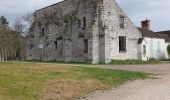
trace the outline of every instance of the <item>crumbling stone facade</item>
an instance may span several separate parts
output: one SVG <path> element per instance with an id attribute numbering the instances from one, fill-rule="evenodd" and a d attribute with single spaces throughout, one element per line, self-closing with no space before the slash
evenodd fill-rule
<path id="1" fill-rule="evenodd" d="M 61 2 L 47 7 L 36 11 L 35 14 L 35 21 L 32 28 L 32 31 L 29 37 L 27 53 L 27 59 L 30 60 L 35 59 L 50 60 L 63 61 L 70 62 L 68 61 L 99 63 L 100 62 L 108 63 L 113 59 L 122 59 L 120 60 L 129 59 L 138 59 L 138 53 L 137 46 L 138 40 L 141 36 L 141 34 L 122 10 L 114 0 L 66 0 Z"/>

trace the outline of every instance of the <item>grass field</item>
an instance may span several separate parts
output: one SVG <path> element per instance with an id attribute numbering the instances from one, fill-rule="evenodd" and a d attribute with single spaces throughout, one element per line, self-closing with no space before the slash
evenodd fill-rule
<path id="1" fill-rule="evenodd" d="M 65 65 L 51 64 L 44 64 L 28 63 L 8 62 L 1 62 L 0 65 L 0 100 L 71 100 L 79 97 L 96 90 L 103 90 L 111 88 L 112 86 L 116 86 L 124 83 L 130 80 L 130 81 L 138 79 L 144 79 L 148 77 L 148 74 L 139 72 L 122 71 L 118 70 L 104 69 L 97 68 L 75 67 L 70 67 Z"/>

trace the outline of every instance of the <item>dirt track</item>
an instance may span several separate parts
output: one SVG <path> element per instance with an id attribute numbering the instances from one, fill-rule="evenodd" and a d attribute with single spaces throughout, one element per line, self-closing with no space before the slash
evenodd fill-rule
<path id="1" fill-rule="evenodd" d="M 170 100 L 170 64 L 159 64 L 157 65 L 129 65 L 121 66 L 117 65 L 115 66 L 111 65 L 103 66 L 101 65 L 96 67 L 103 67 L 107 68 L 124 70 L 137 71 L 147 72 L 150 73 L 159 74 L 159 75 L 155 77 L 159 78 L 157 79 L 137 80 L 132 82 L 127 82 L 129 83 L 119 86 L 121 87 L 114 88 L 110 90 L 106 91 L 100 91 L 88 95 L 84 98 L 80 100 Z"/>

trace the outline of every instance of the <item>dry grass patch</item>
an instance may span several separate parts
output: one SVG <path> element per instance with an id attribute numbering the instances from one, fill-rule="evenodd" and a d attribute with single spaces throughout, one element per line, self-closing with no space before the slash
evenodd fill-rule
<path id="1" fill-rule="evenodd" d="M 61 80 L 55 80 L 55 81 L 53 80 L 46 83 L 46 86 L 44 90 L 43 89 L 43 94 L 41 100 L 73 100 L 88 93 L 96 90 L 100 90 L 107 89 L 111 87 L 111 85 L 105 84 L 104 84 L 101 82 L 97 80 L 82 80 L 84 81 L 72 80 L 65 79 Z"/>

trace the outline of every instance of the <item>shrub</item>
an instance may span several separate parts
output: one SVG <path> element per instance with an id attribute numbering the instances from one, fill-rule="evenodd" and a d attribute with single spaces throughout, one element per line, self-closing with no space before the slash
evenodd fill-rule
<path id="1" fill-rule="evenodd" d="M 170 59 L 170 43 L 167 48 L 167 51 Z"/>

